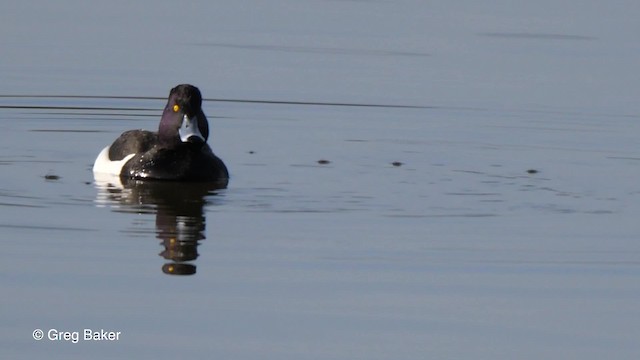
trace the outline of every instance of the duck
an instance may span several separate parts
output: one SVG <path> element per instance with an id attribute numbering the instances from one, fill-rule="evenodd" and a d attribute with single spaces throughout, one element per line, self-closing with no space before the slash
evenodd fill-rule
<path id="1" fill-rule="evenodd" d="M 202 95 L 198 88 L 189 84 L 180 84 L 170 90 L 168 100 L 162 114 L 157 132 L 139 129 L 125 131 L 110 145 L 104 148 L 97 157 L 93 166 L 94 175 L 105 175 L 116 176 L 123 180 L 149 180 L 217 183 L 222 189 L 228 185 L 229 173 L 224 161 L 215 155 L 207 143 L 209 136 L 209 126 L 207 118 L 202 109 Z"/>

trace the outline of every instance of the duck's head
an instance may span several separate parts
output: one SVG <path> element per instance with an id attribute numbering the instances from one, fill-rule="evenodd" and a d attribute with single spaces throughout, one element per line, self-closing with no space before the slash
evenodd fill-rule
<path id="1" fill-rule="evenodd" d="M 182 84 L 171 89 L 167 104 L 163 112 L 159 127 L 158 134 L 160 141 L 165 144 L 189 143 L 199 145 L 206 143 L 209 135 L 208 122 L 206 117 L 201 108 L 202 102 L 202 97 L 198 88 L 188 84 Z"/>

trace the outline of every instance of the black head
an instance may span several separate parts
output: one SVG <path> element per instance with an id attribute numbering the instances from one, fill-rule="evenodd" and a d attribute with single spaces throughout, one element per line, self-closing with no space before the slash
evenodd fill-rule
<path id="1" fill-rule="evenodd" d="M 201 108 L 202 102 L 202 97 L 198 88 L 188 84 L 183 84 L 172 88 L 160 122 L 158 133 L 160 141 L 165 144 L 174 145 L 183 142 L 198 144 L 204 144 L 207 140 L 209 135 L 208 122 L 206 117 Z"/>

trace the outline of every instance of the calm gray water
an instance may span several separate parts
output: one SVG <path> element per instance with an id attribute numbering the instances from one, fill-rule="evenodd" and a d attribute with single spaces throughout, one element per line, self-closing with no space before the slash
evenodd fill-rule
<path id="1" fill-rule="evenodd" d="M 640 3 L 629 1 L 493 2 L 352 1 L 245 1 L 228 2 L 75 2 L 18 2 L 3 5 L 0 27 L 0 151 L 0 228 L 4 239 L 0 259 L 0 359 L 162 359 L 177 358 L 272 359 L 635 359 L 640 351 L 640 223 L 640 118 L 637 33 Z M 212 132 L 209 144 L 228 165 L 232 177 L 228 189 L 218 190 L 184 184 L 108 185 L 92 176 L 91 167 L 97 153 L 123 131 L 136 128 L 155 129 L 170 87 L 187 82 L 201 87 Z M 117 340 L 84 340 L 84 330 L 119 333 Z M 35 329 L 43 330 L 44 339 L 34 340 Z M 67 331 L 70 340 L 50 340 Z"/>

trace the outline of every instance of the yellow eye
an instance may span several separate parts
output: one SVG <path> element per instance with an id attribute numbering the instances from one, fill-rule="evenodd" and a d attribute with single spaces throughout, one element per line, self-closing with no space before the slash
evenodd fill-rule
<path id="1" fill-rule="evenodd" d="M 174 112 L 178 112 L 180 110 L 180 106 L 176 104 L 176 105 L 173 106 L 173 110 Z"/>

